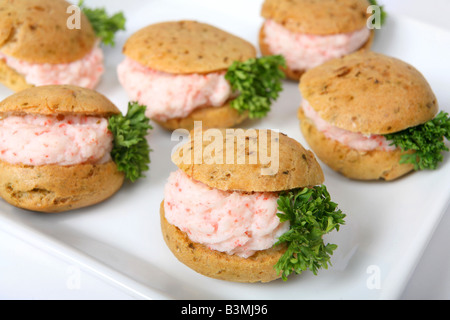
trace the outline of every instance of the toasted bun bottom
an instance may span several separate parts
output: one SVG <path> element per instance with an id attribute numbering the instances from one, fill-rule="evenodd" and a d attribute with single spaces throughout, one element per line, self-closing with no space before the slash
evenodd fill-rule
<path id="1" fill-rule="evenodd" d="M 410 172 L 415 168 L 410 164 L 399 164 L 402 154 L 401 150 L 389 151 L 376 150 L 365 152 L 352 149 L 344 145 L 339 142 L 328 138 L 315 127 L 311 120 L 306 117 L 301 107 L 297 113 L 300 120 L 301 130 L 306 141 L 319 159 L 332 169 L 351 179 L 360 180 L 381 180 L 392 181 Z"/>
<path id="2" fill-rule="evenodd" d="M 273 53 L 271 52 L 269 47 L 265 41 L 266 36 L 264 30 L 264 26 L 262 26 L 259 33 L 259 45 L 262 55 L 265 56 L 273 55 Z M 299 81 L 301 77 L 307 70 L 296 70 L 289 68 L 283 68 L 283 72 L 284 72 L 287 78 L 295 81 Z M 371 34 L 370 38 L 368 40 L 359 50 L 368 50 L 371 48 L 374 38 L 374 31 L 372 31 Z"/>
<path id="3" fill-rule="evenodd" d="M 183 129 L 190 130 L 194 129 L 194 122 L 201 121 L 204 128 L 231 128 L 245 121 L 249 117 L 247 112 L 241 114 L 235 109 L 231 108 L 230 104 L 226 103 L 224 106 L 218 107 L 210 107 L 200 108 L 195 110 L 185 118 L 178 118 L 170 119 L 164 122 L 155 120 L 156 123 L 169 130 Z"/>
<path id="4" fill-rule="evenodd" d="M 205 276 L 221 280 L 244 283 L 269 282 L 281 278 L 273 267 L 286 251 L 285 247 L 281 246 L 258 252 L 248 258 L 243 258 L 212 250 L 201 244 L 195 243 L 190 240 L 186 234 L 176 227 L 168 223 L 165 218 L 164 209 L 164 202 L 162 202 L 160 208 L 161 228 L 164 239 L 168 247 L 179 261 L 195 271 Z"/>
<path id="5" fill-rule="evenodd" d="M 24 76 L 20 74 L 13 69 L 8 66 L 4 60 L 0 60 L 0 83 L 1 83 L 10 89 L 16 92 L 19 91 L 29 88 L 33 87 L 33 85 L 27 83 Z"/>
<path id="6" fill-rule="evenodd" d="M 82 164 L 71 166 L 60 166 L 56 165 L 34 166 L 15 165 L 0 161 L 0 196 L 11 205 L 28 210 L 43 212 L 61 212 L 93 205 L 107 199 L 120 189 L 124 181 L 124 174 L 118 171 L 115 163 L 111 161 L 105 164 L 96 165 L 88 164 Z"/>

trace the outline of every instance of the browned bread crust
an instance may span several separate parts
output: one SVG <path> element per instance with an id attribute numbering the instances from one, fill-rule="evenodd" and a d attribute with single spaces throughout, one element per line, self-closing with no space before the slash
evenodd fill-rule
<path id="1" fill-rule="evenodd" d="M 71 3 L 61 0 L 0 0 L 0 51 L 9 56 L 32 63 L 42 64 L 47 63 L 54 64 L 69 63 L 81 59 L 92 50 L 97 40 L 96 36 L 89 21 L 82 12 L 80 29 L 69 29 L 66 24 L 69 17 L 67 10 Z"/>
<path id="2" fill-rule="evenodd" d="M 366 24 L 368 17 L 367 9 L 370 4 L 367 0 L 266 0 L 263 4 L 261 14 L 265 19 L 270 19 L 282 25 L 293 32 L 306 33 L 320 35 L 325 35 L 352 32 L 362 29 Z"/>
<path id="3" fill-rule="evenodd" d="M 108 117 L 114 114 L 119 114 L 120 110 L 107 98 L 98 92 L 93 90 L 70 85 L 51 85 L 34 87 L 16 93 L 8 97 L 0 102 L 0 113 L 29 114 L 53 115 L 64 114 L 79 114 L 91 116 Z"/>
<path id="4" fill-rule="evenodd" d="M 174 153 L 172 159 L 177 166 L 193 179 L 201 182 L 213 188 L 228 191 L 255 192 L 274 192 L 319 185 L 324 182 L 324 176 L 321 168 L 312 152 L 307 150 L 298 142 L 281 133 L 277 134 L 270 130 L 214 129 L 219 133 L 222 140 L 216 141 L 214 137 L 209 139 L 206 134 L 214 132 L 204 129 L 191 131 L 190 140 Z M 235 134 L 233 150 L 227 155 L 227 140 Z M 214 139 L 215 155 L 210 155 L 206 150 Z M 273 156 L 273 163 L 269 163 L 268 159 L 264 160 L 260 155 L 268 155 Z M 257 153 L 257 159 L 251 164 L 250 155 Z M 201 138 L 201 151 L 197 153 L 198 148 L 195 141 L 199 141 Z M 220 155 L 221 159 L 218 165 L 216 155 Z M 263 169 L 269 170 L 262 174 Z M 198 153 L 201 159 L 196 159 Z M 274 164 L 278 160 L 278 165 Z"/>
<path id="5" fill-rule="evenodd" d="M 0 161 L 0 196 L 11 205 L 24 209 L 41 212 L 62 212 L 96 204 L 107 199 L 120 189 L 124 180 L 124 175 L 118 171 L 115 163 L 111 161 L 105 164 L 96 165 L 90 164 L 83 164 L 71 166 L 48 165 L 42 166 L 33 166 L 15 165 Z"/>
<path id="6" fill-rule="evenodd" d="M 236 36 L 210 25 L 194 21 L 170 21 L 150 25 L 136 32 L 128 39 L 123 48 L 123 54 L 147 67 L 160 71 L 177 74 L 208 73 L 227 70 L 234 61 L 245 61 L 256 56 L 256 48 L 250 43 Z"/>
<path id="7" fill-rule="evenodd" d="M 438 105 L 437 100 L 428 82 L 420 72 L 408 63 L 395 58 L 371 51 L 360 51 L 338 59 L 334 59 L 306 72 L 302 77 L 300 85 L 300 92 L 322 119 L 337 127 L 350 131 L 366 134 L 389 134 L 422 124 L 435 117 L 438 111 Z"/>

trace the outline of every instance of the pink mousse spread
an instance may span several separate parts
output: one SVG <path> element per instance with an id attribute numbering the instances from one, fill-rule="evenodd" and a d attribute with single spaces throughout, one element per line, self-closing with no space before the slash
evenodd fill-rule
<path id="1" fill-rule="evenodd" d="M 70 63 L 56 64 L 36 64 L 14 58 L 6 55 L 0 52 L 0 59 L 5 60 L 6 64 L 20 74 L 24 76 L 27 83 L 37 86 L 48 85 L 74 85 L 86 88 L 93 89 L 97 86 L 104 71 L 103 58 L 103 52 L 97 44 L 92 51 L 87 54 L 84 58 Z"/>
<path id="2" fill-rule="evenodd" d="M 55 164 L 65 166 L 86 163 L 100 164 L 109 161 L 113 143 L 112 133 L 108 129 L 108 120 L 104 118 L 81 116 L 59 116 L 27 115 L 21 116 L 11 115 L 0 120 L 0 160 L 13 164 L 20 164 L 37 166 Z"/>
<path id="3" fill-rule="evenodd" d="M 316 128 L 328 138 L 339 142 L 353 149 L 360 151 L 371 151 L 377 149 L 385 151 L 392 151 L 397 148 L 394 146 L 390 146 L 390 142 L 382 135 L 367 135 L 342 129 L 332 125 L 320 117 L 319 115 L 306 100 L 302 100 L 302 107 L 306 117 L 313 121 Z"/>
<path id="4" fill-rule="evenodd" d="M 219 72 L 204 74 L 192 74 L 184 75 L 172 74 L 158 71 L 148 68 L 137 62 L 127 57 L 118 67 L 117 71 L 119 80 L 122 85 L 131 99 L 147 106 L 147 117 L 161 121 L 166 121 L 173 118 L 183 118 L 187 116 L 196 109 L 202 107 L 220 107 L 230 98 L 232 91 L 224 72 Z"/>
<path id="5" fill-rule="evenodd" d="M 289 223 L 281 223 L 276 215 L 278 195 L 271 193 L 258 193 L 246 194 L 238 192 L 227 192 L 211 188 L 200 182 L 193 180 L 182 171 L 178 170 L 170 175 L 164 191 L 165 199 L 164 205 L 165 215 L 168 222 L 187 234 L 193 242 L 200 243 L 213 250 L 246 258 L 253 255 L 256 251 L 268 249 L 274 245 L 279 237 L 289 229 Z"/>
<path id="6" fill-rule="evenodd" d="M 366 28 L 350 33 L 330 35 L 317 35 L 297 33 L 292 32 L 272 20 L 266 20 L 264 26 L 265 36 L 265 41 L 272 53 L 283 55 L 289 68 L 293 70 L 308 70 L 324 63 L 325 62 L 334 58 L 338 58 L 355 51 L 362 47 L 366 43 L 370 36 L 370 30 Z"/>

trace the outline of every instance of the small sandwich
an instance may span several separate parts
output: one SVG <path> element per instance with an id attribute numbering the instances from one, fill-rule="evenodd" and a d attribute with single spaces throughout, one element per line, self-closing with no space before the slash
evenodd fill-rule
<path id="1" fill-rule="evenodd" d="M 128 39 L 123 48 L 124 60 L 118 67 L 118 77 L 121 84 L 132 100 L 147 106 L 147 116 L 165 128 L 171 130 L 182 128 L 189 130 L 193 129 L 195 121 L 202 121 L 204 127 L 218 127 L 223 128 L 236 126 L 248 118 L 262 118 L 269 112 L 271 103 L 276 99 L 281 88 L 281 80 L 284 76 L 279 70 L 279 65 L 284 65 L 284 59 L 280 57 L 267 57 L 262 60 L 256 58 L 256 49 L 251 43 L 208 24 L 192 21 L 171 21 L 150 25 L 136 32 Z"/>
<path id="2" fill-rule="evenodd" d="M 358 52 L 347 56 L 330 61 L 305 73 L 299 86 L 303 99 L 298 113 L 303 134 L 307 142 L 318 158 L 330 167 L 347 177 L 359 180 L 394 180 L 414 170 L 435 169 L 443 159 L 442 151 L 448 151 L 444 139 L 450 137 L 450 121 L 447 113 L 442 111 L 438 114 L 438 102 L 428 82 L 418 70 L 404 61 L 375 52 Z"/>
<path id="3" fill-rule="evenodd" d="M 34 86 L 69 84 L 93 89 L 97 86 L 104 72 L 103 53 L 100 43 L 114 44 L 113 37 L 115 32 L 124 28 L 125 19 L 121 13 L 108 17 L 103 9 L 89 9 L 84 7 L 76 9 L 73 5 L 63 0 L 0 0 L 0 82 L 15 92 Z"/>
<path id="4" fill-rule="evenodd" d="M 308 269 L 316 275 L 319 268 L 327 268 L 336 245 L 324 243 L 322 236 L 334 230 L 339 230 L 345 216 L 331 200 L 326 188 L 323 184 L 324 175 L 312 152 L 306 150 L 296 140 L 270 130 L 214 129 L 196 129 L 191 132 L 190 139 L 173 154 L 172 159 L 179 169 L 170 174 L 164 192 L 164 199 L 160 208 L 162 234 L 167 246 L 179 261 L 204 276 L 227 281 L 249 283 L 268 282 L 281 278 L 286 281 L 290 274 L 299 274 Z"/>
<path id="5" fill-rule="evenodd" d="M 52 85 L 29 88 L 12 95 L 0 103 L 0 196 L 6 201 L 16 207 L 39 212 L 62 212 L 96 204 L 105 200 L 117 192 L 126 180 L 136 181 L 149 166 L 148 143 L 145 137 L 150 126 L 145 115 L 145 108 L 131 103 L 126 116 L 122 116 L 118 108 L 104 96 L 90 89 L 66 85 Z"/>
<path id="6" fill-rule="evenodd" d="M 282 55 L 286 60 L 287 66 L 284 70 L 288 78 L 298 81 L 304 72 L 331 59 L 341 57 L 347 54 L 363 49 L 370 49 L 373 40 L 374 32 L 368 28 L 367 23 L 369 16 L 367 12 L 370 4 L 367 0 L 265 0 L 262 7 L 261 15 L 265 20 L 260 30 L 259 41 L 261 52 L 265 55 Z"/>

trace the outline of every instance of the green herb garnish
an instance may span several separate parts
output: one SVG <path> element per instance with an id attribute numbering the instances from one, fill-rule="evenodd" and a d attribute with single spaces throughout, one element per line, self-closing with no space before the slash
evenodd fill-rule
<path id="1" fill-rule="evenodd" d="M 128 104 L 128 110 L 125 117 L 122 114 L 110 116 L 108 129 L 113 133 L 114 139 L 113 149 L 111 155 L 118 168 L 118 170 L 125 173 L 126 178 L 133 182 L 142 177 L 144 177 L 143 172 L 149 170 L 150 156 L 150 148 L 146 137 L 150 129 L 153 129 L 149 122 L 149 118 L 145 116 L 146 107 L 134 102 Z"/>
<path id="2" fill-rule="evenodd" d="M 284 57 L 277 55 L 250 59 L 244 62 L 234 62 L 228 70 L 225 77 L 229 82 L 233 90 L 239 94 L 235 99 L 231 101 L 231 107 L 242 113 L 248 110 L 250 118 L 264 118 L 270 110 L 271 104 L 278 98 L 279 94 L 282 90 L 282 84 L 281 79 L 286 78 L 280 67 L 285 67 L 286 63 Z"/>
<path id="3" fill-rule="evenodd" d="M 78 5 L 82 10 L 87 17 L 91 24 L 96 34 L 106 46 L 107 45 L 114 46 L 115 44 L 114 38 L 116 33 L 120 30 L 125 30 L 125 26 L 126 20 L 124 14 L 121 12 L 115 14 L 111 16 L 109 16 L 104 8 L 91 9 L 84 6 L 84 0 L 80 0 Z"/>
<path id="4" fill-rule="evenodd" d="M 323 236 L 334 230 L 339 231 L 340 225 L 344 224 L 345 215 L 342 211 L 337 209 L 337 205 L 331 201 L 330 196 L 325 186 L 317 186 L 313 188 L 298 189 L 284 193 L 279 197 L 278 204 L 278 210 L 282 212 L 277 214 L 281 222 L 290 221 L 290 229 L 280 237 L 276 245 L 285 243 L 288 249 L 275 265 L 276 270 L 281 276 L 285 282 L 291 273 L 299 274 L 308 269 L 316 275 L 320 268 L 327 269 L 330 262 L 330 257 L 338 246 L 334 244 L 324 244 Z"/>
<path id="5" fill-rule="evenodd" d="M 439 163 L 443 161 L 443 157 L 442 152 L 450 150 L 445 144 L 444 138 L 450 139 L 450 119 L 447 113 L 441 111 L 435 118 L 421 125 L 404 130 L 400 132 L 386 135 L 385 136 L 387 140 L 392 141 L 391 145 L 395 146 L 401 149 L 403 152 L 414 151 L 413 153 L 407 153 L 402 155 L 400 164 L 413 164 L 415 170 L 435 170 Z"/>
<path id="6" fill-rule="evenodd" d="M 369 3 L 372 5 L 378 6 L 380 9 L 380 16 L 381 22 L 380 20 L 381 25 L 384 25 L 387 18 L 387 13 L 384 9 L 384 8 L 383 4 L 382 6 L 378 5 L 377 0 L 369 0 Z"/>

